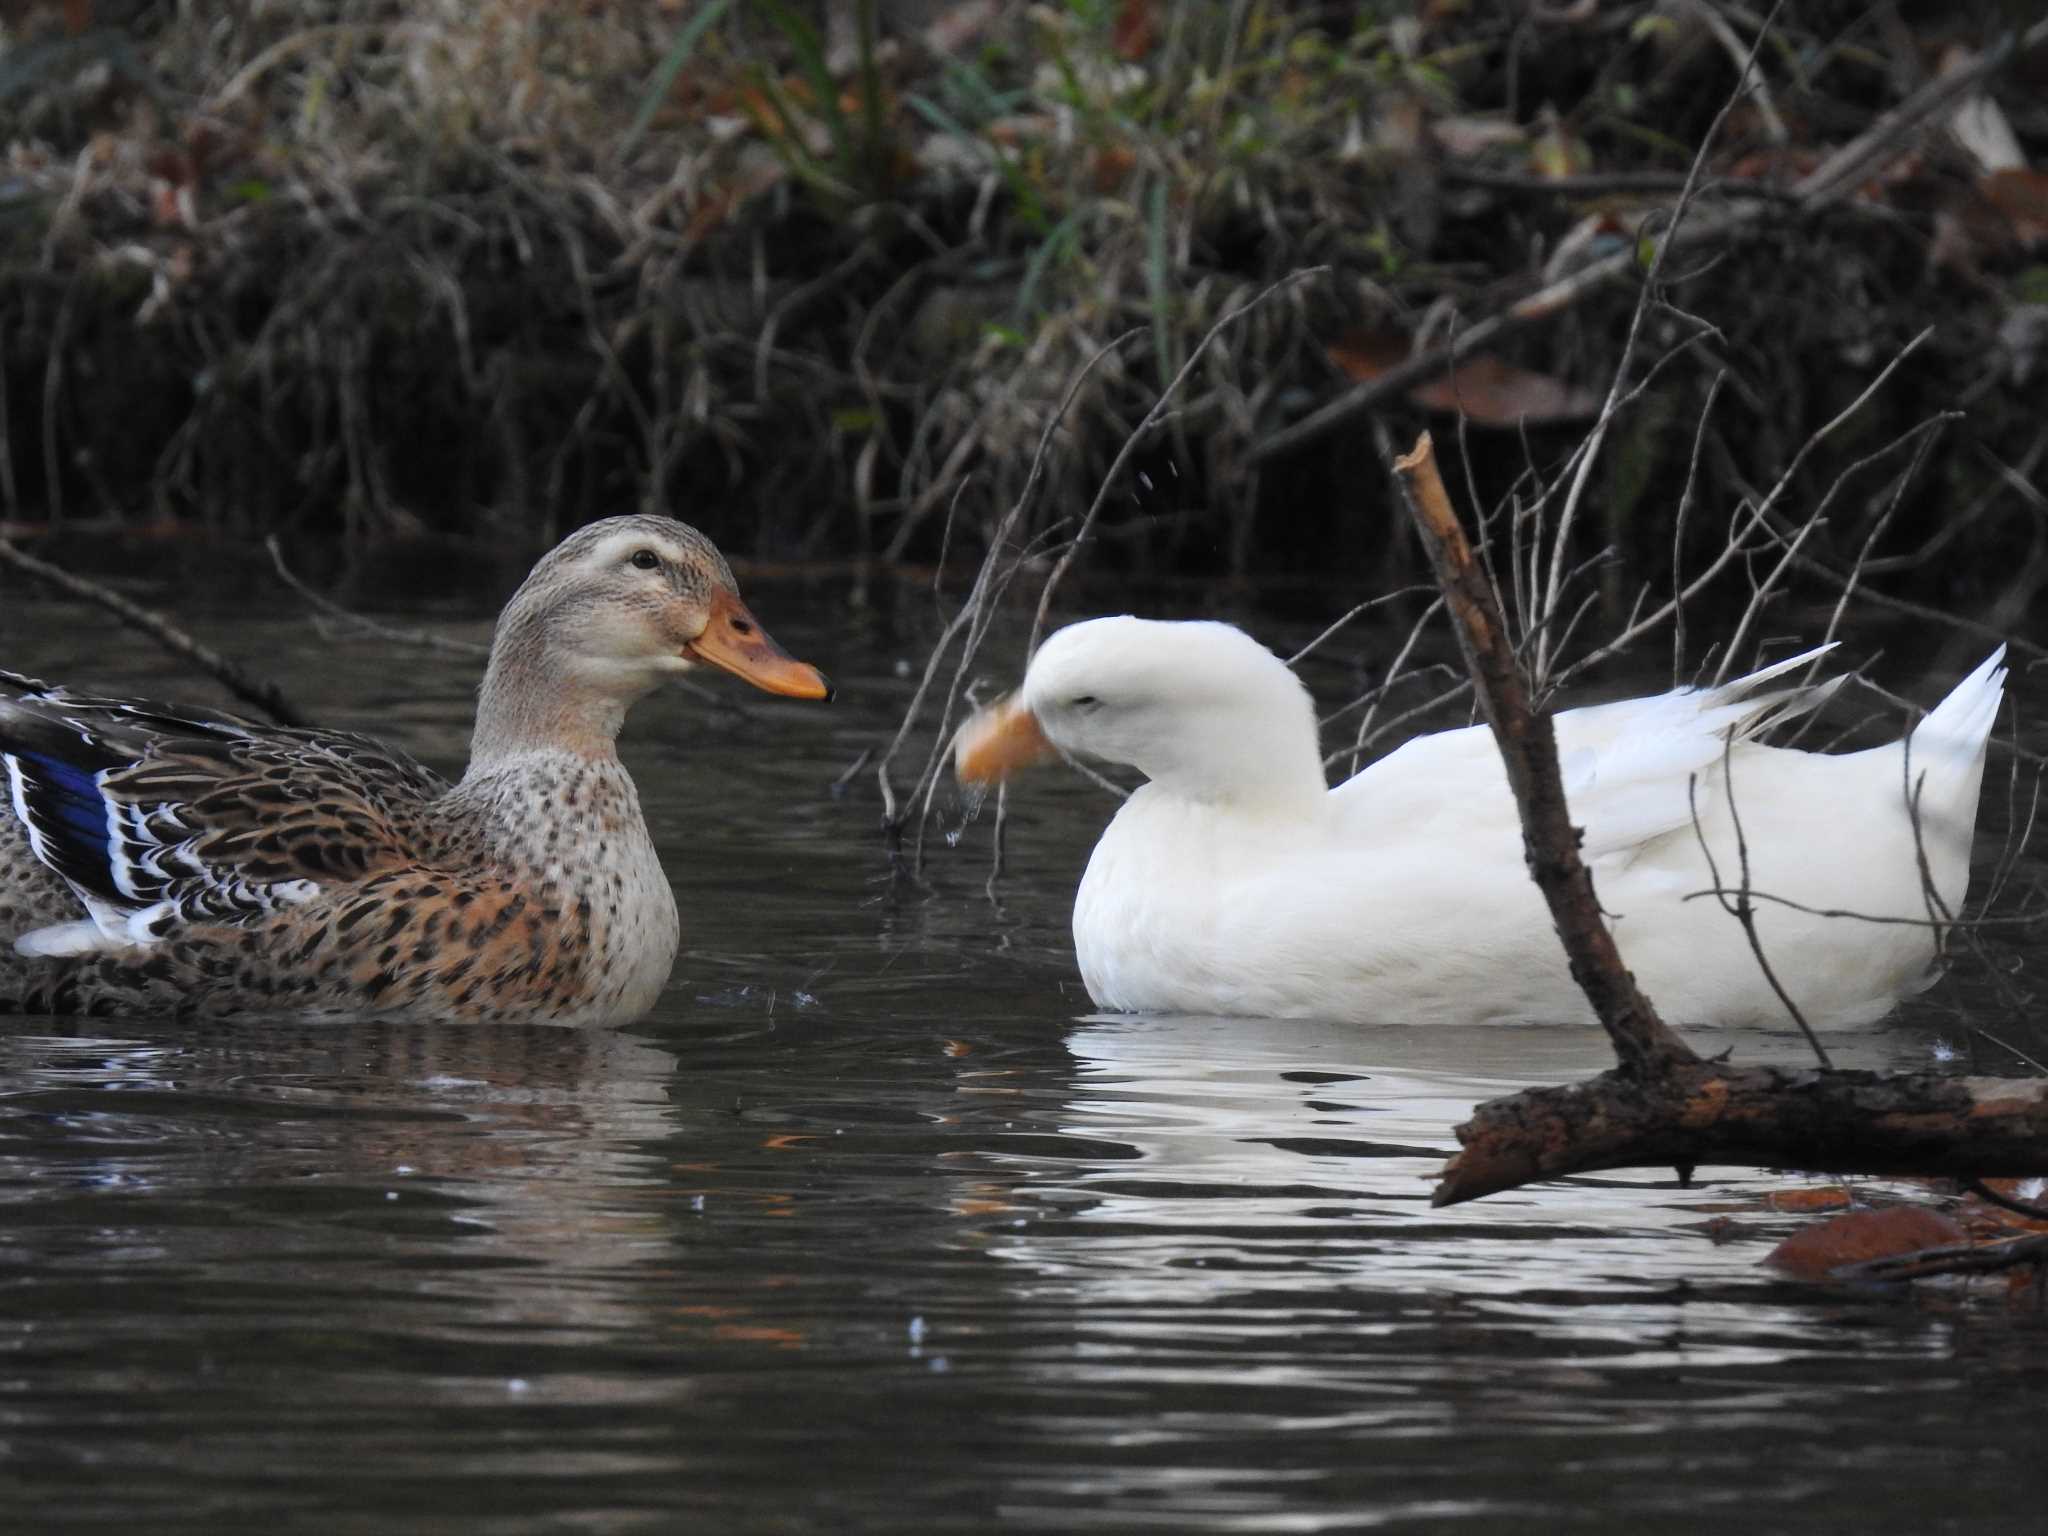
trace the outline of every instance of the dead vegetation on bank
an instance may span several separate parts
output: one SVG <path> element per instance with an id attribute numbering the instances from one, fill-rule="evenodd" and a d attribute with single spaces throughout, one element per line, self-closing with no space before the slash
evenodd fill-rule
<path id="1" fill-rule="evenodd" d="M 1152 0 L 546 4 L 539 0 L 290 0 L 213 8 L 152 0 L 76 0 L 11 8 L 0 63 L 8 162 L 0 188 L 0 373 L 6 388 L 0 511 L 12 524 L 171 518 L 228 533 L 341 533 L 357 541 L 429 529 L 547 539 L 571 522 L 632 506 L 668 506 L 741 550 L 896 561 L 976 554 L 1019 498 L 1036 447 L 1083 364 L 1121 333 L 1062 418 L 1018 538 L 1054 538 L 1216 321 L 1293 271 L 1328 269 L 1249 313 L 1210 346 L 1148 457 L 1149 483 L 1104 513 L 1098 565 L 1147 573 L 1412 570 L 1396 516 L 1359 519 L 1355 486 L 1376 483 L 1370 446 L 1333 404 L 1364 388 L 1407 417 L 1461 409 L 1484 435 L 1488 502 L 1528 465 L 1559 458 L 1592 414 L 1632 310 L 1641 236 L 1654 234 L 1732 84 L 1748 82 L 1706 161 L 1699 218 L 1742 211 L 1743 231 L 1669 283 L 1665 331 L 1710 313 L 1715 333 L 1666 374 L 1603 460 L 1586 542 L 1617 547 L 1644 577 L 1685 556 L 1669 524 L 1708 391 L 1724 392 L 1698 467 L 1703 502 L 1729 505 L 1853 397 L 1873 363 L 1931 325 L 1935 334 L 1862 432 L 1806 466 L 1812 486 L 1934 413 L 1962 408 L 1935 470 L 1891 517 L 1890 539 L 2007 555 L 2044 579 L 2039 417 L 2021 399 L 2042 368 L 2048 53 L 1996 7 L 1814 5 L 1776 18 L 1697 0 L 1534 9 Z M 1924 560 L 1908 580 L 1971 600 L 1987 595 L 1977 569 Z M 1899 133 L 1872 131 L 1959 74 L 1969 83 Z M 1471 351 L 1426 379 L 1389 371 L 1450 345 Z"/>

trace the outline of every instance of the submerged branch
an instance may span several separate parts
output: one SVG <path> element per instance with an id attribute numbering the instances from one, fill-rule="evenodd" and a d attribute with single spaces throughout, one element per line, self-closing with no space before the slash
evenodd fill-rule
<path id="1" fill-rule="evenodd" d="M 1717 1163 L 1843 1173 L 1968 1177 L 2048 1174 L 2048 1079 L 1970 1078 L 1694 1062 L 1647 1082 L 1618 1070 L 1584 1082 L 1525 1091 L 1483 1104 L 1457 1132 L 1463 1149 L 1447 1165 L 1431 1201 L 1448 1205 L 1570 1174 L 1623 1167 Z"/>

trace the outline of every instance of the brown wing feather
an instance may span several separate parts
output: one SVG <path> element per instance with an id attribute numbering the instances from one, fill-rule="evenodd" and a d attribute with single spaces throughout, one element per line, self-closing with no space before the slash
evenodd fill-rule
<path id="1" fill-rule="evenodd" d="M 446 782 L 414 761 L 359 736 L 319 731 L 158 741 L 136 765 L 107 775 L 107 798 L 131 809 L 158 842 L 180 846 L 196 880 L 204 871 L 259 887 L 304 879 L 322 885 L 359 881 L 375 873 L 420 861 L 438 851 L 428 804 L 446 790 Z"/>

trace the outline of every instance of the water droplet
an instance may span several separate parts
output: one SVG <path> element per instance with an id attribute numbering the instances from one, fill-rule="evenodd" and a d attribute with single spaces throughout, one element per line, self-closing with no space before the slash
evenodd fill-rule
<path id="1" fill-rule="evenodd" d="M 962 822 L 963 826 L 977 817 L 988 796 L 988 786 L 980 784 L 961 785 Z"/>

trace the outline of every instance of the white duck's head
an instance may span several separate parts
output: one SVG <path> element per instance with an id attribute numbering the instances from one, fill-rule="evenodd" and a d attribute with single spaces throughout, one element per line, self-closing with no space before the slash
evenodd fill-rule
<path id="1" fill-rule="evenodd" d="M 1053 634 L 1032 658 L 1022 689 L 969 722 L 956 747 L 956 771 L 966 782 L 994 782 L 1055 750 L 1131 765 L 1163 788 L 1203 801 L 1272 808 L 1319 803 L 1325 792 L 1313 703 L 1305 687 L 1280 658 L 1237 627 L 1217 622 L 1164 622 L 1119 615 L 1076 623 Z"/>

